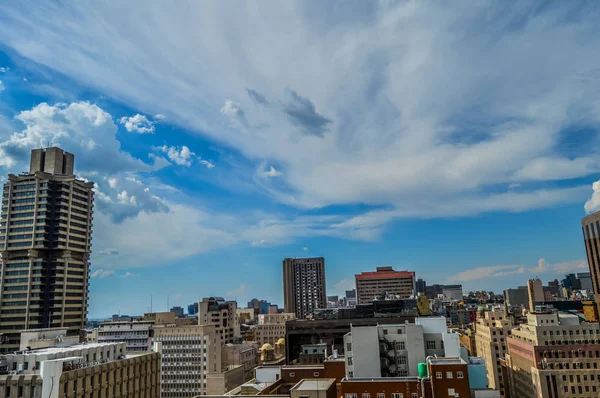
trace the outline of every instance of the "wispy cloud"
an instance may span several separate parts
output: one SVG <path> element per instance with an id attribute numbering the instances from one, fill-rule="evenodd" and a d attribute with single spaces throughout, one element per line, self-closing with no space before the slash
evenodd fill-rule
<path id="1" fill-rule="evenodd" d="M 245 294 L 246 292 L 246 287 L 244 284 L 240 284 L 238 288 L 232 289 L 226 292 L 226 297 L 228 298 L 233 297 L 231 298 L 236 298 Z"/>
<path id="2" fill-rule="evenodd" d="M 502 265 L 498 266 L 481 267 L 460 272 L 454 276 L 448 278 L 448 282 L 466 282 L 481 279 L 495 277 L 501 277 L 516 274 L 524 274 L 526 269 L 522 266 L 514 265 Z"/>
<path id="3" fill-rule="evenodd" d="M 92 278 L 105 278 L 111 276 L 115 274 L 115 270 L 107 270 L 99 269 L 95 271 L 89 276 Z"/>

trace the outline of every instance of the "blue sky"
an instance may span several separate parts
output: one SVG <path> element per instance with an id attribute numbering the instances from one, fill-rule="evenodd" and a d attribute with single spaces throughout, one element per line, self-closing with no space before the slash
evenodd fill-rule
<path id="1" fill-rule="evenodd" d="M 579 219 L 600 208 L 599 124 L 600 55 L 599 6 L 595 3 L 529 2 L 507 5 L 491 2 L 418 3 L 414 2 L 320 2 L 204 3 L 180 1 L 165 8 L 157 2 L 97 2 L 86 4 L 42 1 L 4 4 L 0 19 L 0 175 L 25 171 L 30 148 L 55 144 L 75 153 L 77 174 L 97 183 L 93 248 L 90 317 L 147 311 L 153 294 L 155 309 L 187 304 L 204 296 L 221 295 L 243 302 L 255 297 L 281 304 L 281 259 L 291 256 L 325 256 L 328 293 L 339 294 L 353 285 L 353 274 L 383 265 L 413 270 L 430 283 L 463 283 L 466 289 L 504 290 L 537 275 L 545 281 L 587 268 Z"/>

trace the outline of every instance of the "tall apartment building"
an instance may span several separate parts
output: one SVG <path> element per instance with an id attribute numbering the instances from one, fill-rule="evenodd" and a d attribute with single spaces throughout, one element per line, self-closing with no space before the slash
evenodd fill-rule
<path id="1" fill-rule="evenodd" d="M 539 398 L 596 397 L 600 395 L 600 327 L 598 323 L 581 322 L 576 315 L 548 311 L 546 312 L 535 312 L 527 314 L 527 322 L 512 330 L 508 341 L 508 353 L 506 357 L 511 398 Z"/>
<path id="2" fill-rule="evenodd" d="M 221 372 L 221 344 L 219 335 L 216 330 L 214 325 L 193 325 L 185 326 L 162 325 L 154 327 L 154 351 L 159 352 L 162 358 L 161 381 L 162 398 L 186 398 L 206 394 L 207 372 Z"/>
<path id="3" fill-rule="evenodd" d="M 351 331 L 344 336 L 344 345 L 346 365 L 346 375 L 347 379 L 358 378 L 397 377 L 418 376 L 418 364 L 424 362 L 427 357 L 458 357 L 460 353 L 459 334 L 448 331 L 445 317 L 427 317 L 425 318 L 416 318 L 414 323 L 392 324 L 369 326 L 351 327 Z"/>
<path id="4" fill-rule="evenodd" d="M 74 334 L 86 325 L 87 319 L 93 204 L 93 183 L 77 179 L 74 174 L 74 155 L 57 148 L 32 150 L 29 172 L 18 175 L 10 174 L 3 188 L 0 222 L 0 331 L 4 336 L 4 344 L 0 345 L 0 352 L 9 352 L 18 349 L 20 329 L 66 327 Z"/>
<path id="5" fill-rule="evenodd" d="M 508 388 L 507 382 L 502 375 L 501 361 L 505 358 L 507 351 L 506 340 L 509 336 L 513 326 L 512 322 L 505 312 L 497 307 L 489 311 L 484 312 L 483 317 L 480 317 L 475 325 L 475 342 L 477 355 L 485 361 L 486 371 L 489 383 L 489 387 L 499 391 L 502 397 L 508 396 L 506 393 Z"/>
<path id="6" fill-rule="evenodd" d="M 540 279 L 531 279 L 527 281 L 528 297 L 529 311 L 535 311 L 535 302 L 541 302 L 545 301 L 544 291 L 542 283 Z"/>
<path id="7" fill-rule="evenodd" d="M 298 319 L 304 319 L 318 309 L 327 308 L 325 270 L 325 264 L 323 256 L 318 258 L 287 258 L 283 260 L 283 273 L 284 307 L 286 313 L 295 313 Z"/>
<path id="8" fill-rule="evenodd" d="M 415 273 L 407 271 L 394 271 L 392 267 L 388 266 L 378 267 L 376 272 L 365 272 L 355 275 L 358 304 L 368 304 L 376 297 L 384 292 L 396 295 L 401 299 L 407 299 L 416 294 L 416 288 Z"/>
<path id="9" fill-rule="evenodd" d="M 204 298 L 199 304 L 198 321 L 198 325 L 215 325 L 217 333 L 220 335 L 222 344 L 238 342 L 241 336 L 239 320 L 237 316 L 237 303 L 234 301 L 226 301 L 221 297 L 211 297 L 209 298 Z"/>
<path id="10" fill-rule="evenodd" d="M 160 398 L 160 354 L 150 352 L 142 354 L 125 355 L 125 343 L 92 343 L 67 346 L 62 345 L 35 350 L 21 351 L 0 357 L 0 396 L 4 398 L 78 398 L 101 397 L 106 398 L 135 397 Z"/>
<path id="11" fill-rule="evenodd" d="M 584 239 L 591 279 L 594 295 L 594 300 L 598 309 L 599 314 L 600 312 L 600 212 L 597 212 L 586 217 L 581 220 Z"/>
<path id="12" fill-rule="evenodd" d="M 98 342 L 126 342 L 126 351 L 131 353 L 136 352 L 147 352 L 152 350 L 152 331 L 155 321 L 132 321 L 128 322 L 106 322 L 103 327 L 97 330 L 97 338 Z"/>

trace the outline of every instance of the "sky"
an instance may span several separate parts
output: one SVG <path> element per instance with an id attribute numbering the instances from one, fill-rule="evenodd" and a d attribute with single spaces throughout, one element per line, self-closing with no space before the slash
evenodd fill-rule
<path id="1" fill-rule="evenodd" d="M 286 257 L 324 256 L 326 264 L 327 294 L 342 294 L 354 285 L 354 274 L 384 265 L 411 270 L 430 283 L 462 283 L 465 290 L 496 290 L 523 285 L 529 277 L 540 277 L 544 282 L 588 269 L 579 219 L 600 209 L 600 25 L 600 4 L 564 2 L 401 2 L 391 1 L 181 2 L 133 1 L 123 2 L 22 1 L 3 4 L 0 14 L 0 178 L 27 170 L 30 149 L 51 145 L 75 153 L 76 175 L 96 183 L 89 317 L 148 312 L 151 300 L 155 312 L 217 294 L 244 304 L 254 297 L 282 305 L 281 260 Z"/>

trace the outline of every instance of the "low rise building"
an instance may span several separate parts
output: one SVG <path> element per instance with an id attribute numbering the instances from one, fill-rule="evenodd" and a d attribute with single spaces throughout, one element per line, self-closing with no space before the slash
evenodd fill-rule
<path id="1" fill-rule="evenodd" d="M 581 322 L 578 316 L 571 314 L 565 314 L 554 311 L 538 311 L 527 314 L 527 322 L 512 330 L 508 341 L 508 352 L 506 356 L 511 398 L 535 398 L 551 397 L 555 398 L 578 397 L 595 397 L 600 395 L 600 327 L 598 323 Z"/>
<path id="2" fill-rule="evenodd" d="M 13 354 L 7 354 L 0 359 L 0 368 L 4 369 L 0 375 L 0 398 L 77 398 L 100 397 L 113 398 L 130 396 L 154 398 L 160 396 L 160 353 L 126 354 L 126 347 L 124 343 L 93 343 L 56 347 L 52 347 L 36 350 L 21 351 Z"/>
<path id="3" fill-rule="evenodd" d="M 222 369 L 229 369 L 234 366 L 242 366 L 243 372 L 243 382 L 250 380 L 254 375 L 254 370 L 258 365 L 257 356 L 258 358 L 258 347 L 256 343 L 244 343 L 240 344 L 227 344 L 221 347 L 221 363 Z"/>
<path id="4" fill-rule="evenodd" d="M 146 321 L 112 322 L 105 323 L 103 327 L 99 328 L 97 332 L 97 336 L 98 342 L 126 342 L 126 352 L 148 352 L 152 350 L 152 332 L 155 321 L 150 320 Z"/>
<path id="5" fill-rule="evenodd" d="M 21 331 L 20 338 L 20 351 L 28 351 L 46 348 L 54 347 L 58 345 L 65 346 L 75 345 L 79 343 L 79 336 L 68 336 L 68 328 L 47 328 L 45 329 L 34 329 Z"/>

